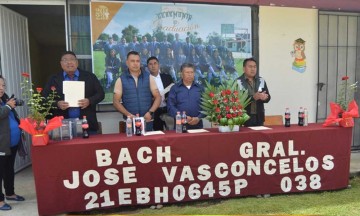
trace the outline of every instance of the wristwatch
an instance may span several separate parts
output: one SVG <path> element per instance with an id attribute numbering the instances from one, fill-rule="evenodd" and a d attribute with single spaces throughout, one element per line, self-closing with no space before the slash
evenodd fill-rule
<path id="1" fill-rule="evenodd" d="M 154 112 L 150 111 L 149 112 L 151 116 L 151 118 L 154 118 Z"/>

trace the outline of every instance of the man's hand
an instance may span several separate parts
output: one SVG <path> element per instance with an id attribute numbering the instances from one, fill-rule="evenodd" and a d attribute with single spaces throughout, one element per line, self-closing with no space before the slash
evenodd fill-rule
<path id="1" fill-rule="evenodd" d="M 256 92 L 253 96 L 254 100 L 260 100 L 264 101 L 268 99 L 269 96 L 266 92 L 266 91 L 262 92 Z"/>
<path id="2" fill-rule="evenodd" d="M 196 117 L 188 117 L 188 123 L 190 125 L 197 125 L 199 123 L 200 119 L 201 118 Z M 190 121 L 189 119 L 190 118 Z"/>
<path id="3" fill-rule="evenodd" d="M 67 110 L 65 109 L 69 108 L 69 103 L 64 101 L 58 101 L 57 104 L 58 108 L 62 110 Z"/>
<path id="4" fill-rule="evenodd" d="M 81 109 L 84 109 L 90 105 L 90 103 L 89 99 L 85 98 L 86 99 L 82 99 L 78 101 L 78 104 Z"/>
<path id="5" fill-rule="evenodd" d="M 146 114 L 145 112 L 144 118 L 146 122 L 148 122 L 152 121 L 152 116 L 148 111 Z"/>

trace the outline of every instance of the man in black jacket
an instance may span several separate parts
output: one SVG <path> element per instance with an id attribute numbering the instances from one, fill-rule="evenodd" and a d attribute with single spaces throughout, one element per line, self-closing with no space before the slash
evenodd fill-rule
<path id="1" fill-rule="evenodd" d="M 99 81 L 96 76 L 92 73 L 82 70 L 78 68 L 78 60 L 75 53 L 69 51 L 65 51 L 61 56 L 60 64 L 63 70 L 50 78 L 42 92 L 42 96 L 47 97 L 55 86 L 56 91 L 59 96 L 56 100 L 57 104 L 56 105 L 58 109 L 52 110 L 53 116 L 63 116 L 65 119 L 70 118 L 78 118 L 82 119 L 85 115 L 89 125 L 89 129 L 90 133 L 95 133 L 98 129 L 98 124 L 96 114 L 96 105 L 104 99 L 105 95 L 104 91 Z M 85 98 L 78 101 L 78 107 L 70 107 L 68 102 L 64 101 L 65 97 L 63 89 L 63 81 L 85 81 Z"/>
<path id="2" fill-rule="evenodd" d="M 148 70 L 149 68 L 151 74 L 154 78 L 156 82 L 158 88 L 161 95 L 161 102 L 159 108 L 155 111 L 154 116 L 154 120 L 153 127 L 154 131 L 159 130 L 163 130 L 166 125 L 166 123 L 159 117 L 163 114 L 167 113 L 166 100 L 169 91 L 171 86 L 170 86 L 173 82 L 173 80 L 171 76 L 167 74 L 163 73 L 160 72 L 160 67 L 158 59 L 156 57 L 152 56 L 152 57 L 148 58 L 147 62 Z"/>
<path id="3" fill-rule="evenodd" d="M 246 122 L 245 121 L 245 126 L 263 126 L 265 118 L 265 114 L 264 103 L 268 103 L 270 101 L 271 97 L 265 81 L 262 77 L 257 76 L 257 64 L 256 60 L 252 58 L 244 59 L 243 66 L 243 71 L 244 71 L 243 75 L 239 77 L 237 81 L 239 86 L 240 90 L 248 90 L 249 96 L 251 98 L 251 102 L 246 108 L 247 113 L 251 118 Z"/>

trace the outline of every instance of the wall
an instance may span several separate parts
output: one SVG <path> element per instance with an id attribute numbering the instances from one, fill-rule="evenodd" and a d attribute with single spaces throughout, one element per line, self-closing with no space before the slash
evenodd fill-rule
<path id="1" fill-rule="evenodd" d="M 289 107 L 292 115 L 291 122 L 296 124 L 297 120 L 297 113 L 300 106 L 308 108 L 309 112 L 309 122 L 315 122 L 316 118 L 317 90 L 318 62 L 318 11 L 314 9 L 306 9 L 279 7 L 260 7 L 259 12 L 259 73 L 266 80 L 272 99 L 265 107 L 267 115 L 284 114 L 285 108 Z M 302 73 L 292 70 L 292 63 L 294 60 L 290 53 L 293 49 L 293 43 L 297 38 L 301 38 L 306 41 L 305 45 L 306 63 L 306 71 Z"/>

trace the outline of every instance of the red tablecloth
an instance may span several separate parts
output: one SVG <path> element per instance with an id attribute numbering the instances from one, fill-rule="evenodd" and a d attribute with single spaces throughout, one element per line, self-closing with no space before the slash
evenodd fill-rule
<path id="1" fill-rule="evenodd" d="M 33 168 L 35 180 L 39 214 L 46 215 L 74 211 L 82 211 L 98 208 L 108 208 L 126 205 L 148 205 L 156 203 L 168 203 L 207 199 L 265 194 L 294 193 L 309 191 L 330 190 L 346 188 L 348 184 L 352 133 L 352 128 L 330 127 L 323 127 L 319 124 L 310 124 L 307 128 L 293 125 L 289 128 L 275 126 L 270 130 L 255 131 L 242 127 L 240 132 L 220 133 L 215 129 L 209 129 L 209 133 L 189 134 L 177 134 L 171 131 L 163 135 L 125 137 L 125 134 L 94 135 L 87 139 L 76 139 L 58 142 L 50 142 L 48 146 L 32 148 Z"/>

